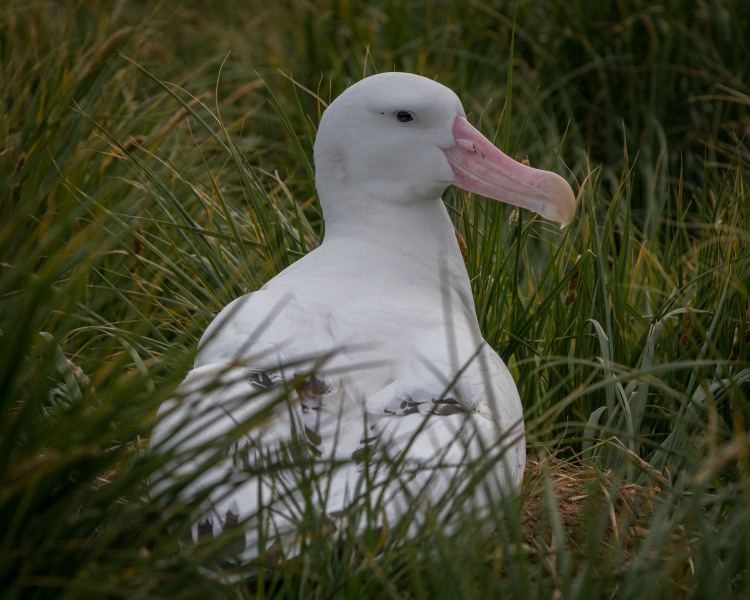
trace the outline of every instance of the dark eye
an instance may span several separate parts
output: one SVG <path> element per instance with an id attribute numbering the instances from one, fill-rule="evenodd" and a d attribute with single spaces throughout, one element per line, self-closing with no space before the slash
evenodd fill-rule
<path id="1" fill-rule="evenodd" d="M 396 120 L 402 123 L 407 123 L 416 120 L 416 115 L 410 111 L 400 110 L 395 113 Z"/>

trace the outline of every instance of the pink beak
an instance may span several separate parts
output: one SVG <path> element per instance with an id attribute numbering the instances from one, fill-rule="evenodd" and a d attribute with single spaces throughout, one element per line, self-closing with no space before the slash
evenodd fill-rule
<path id="1" fill-rule="evenodd" d="M 454 184 L 469 191 L 497 200 L 534 211 L 548 219 L 566 225 L 574 218 L 576 204 L 576 198 L 571 188 L 563 178 L 552 172 L 531 168 L 513 160 L 498 149 L 468 122 L 466 118 L 460 115 L 455 119 L 452 131 L 456 143 L 444 151 L 456 177 Z"/>

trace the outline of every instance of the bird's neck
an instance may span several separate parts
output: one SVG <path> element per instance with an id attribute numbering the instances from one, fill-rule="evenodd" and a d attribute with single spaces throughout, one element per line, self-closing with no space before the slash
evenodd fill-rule
<path id="1" fill-rule="evenodd" d="M 363 272 L 382 273 L 384 277 L 392 277 L 402 285 L 431 289 L 441 295 L 450 289 L 450 295 L 459 301 L 469 315 L 474 315 L 474 304 L 467 272 L 458 244 L 454 227 L 440 198 L 411 200 L 403 202 L 386 202 L 363 198 L 350 195 L 328 203 L 323 195 L 321 201 L 326 221 L 326 230 L 323 248 L 340 255 L 344 259 L 360 262 Z"/>

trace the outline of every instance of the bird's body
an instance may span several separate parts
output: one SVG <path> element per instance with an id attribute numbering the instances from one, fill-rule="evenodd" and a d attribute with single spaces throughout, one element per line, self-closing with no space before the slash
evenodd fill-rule
<path id="1" fill-rule="evenodd" d="M 188 500 L 210 489 L 193 534 L 216 534 L 231 522 L 244 521 L 247 533 L 240 560 L 251 560 L 270 547 L 292 548 L 311 507 L 334 520 L 365 504 L 375 506 L 379 522 L 393 525 L 403 516 L 443 502 L 448 489 L 469 486 L 460 479 L 468 462 L 495 456 L 485 482 L 470 493 L 479 507 L 494 494 L 520 485 L 525 459 L 521 401 L 509 371 L 480 334 L 468 277 L 451 222 L 439 196 L 450 183 L 485 193 L 502 178 L 511 182 L 494 195 L 567 222 L 576 203 L 565 181 L 555 175 L 503 162 L 493 152 L 499 152 L 466 122 L 460 102 L 450 90 L 428 79 L 392 72 L 367 78 L 340 96 L 324 113 L 315 146 L 316 180 L 327 226 L 323 244 L 256 291 L 230 303 L 204 333 L 194 367 L 175 399 L 165 404 L 151 444 L 166 448 L 201 449 L 192 460 L 171 467 L 151 488 L 163 492 L 174 476 L 196 471 L 196 479 L 181 495 Z M 212 440 L 227 436 L 248 419 L 255 424 L 236 439 L 235 454 L 199 474 Z M 295 443 L 301 444 L 304 465 L 275 471 L 267 466 L 290 452 Z M 298 475 L 307 469 L 315 482 L 312 492 L 297 490 Z M 401 467 L 398 474 L 379 463 L 385 455 Z"/>

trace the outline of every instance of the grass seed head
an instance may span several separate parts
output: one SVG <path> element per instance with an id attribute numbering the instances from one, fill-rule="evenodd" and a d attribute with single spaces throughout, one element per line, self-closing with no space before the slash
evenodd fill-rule
<path id="1" fill-rule="evenodd" d="M 570 281 L 568 286 L 568 290 L 566 296 L 564 300 L 564 306 L 567 307 L 571 305 L 575 301 L 577 297 L 577 288 L 579 283 L 580 275 L 580 270 L 577 270 L 574 274 Z"/>

